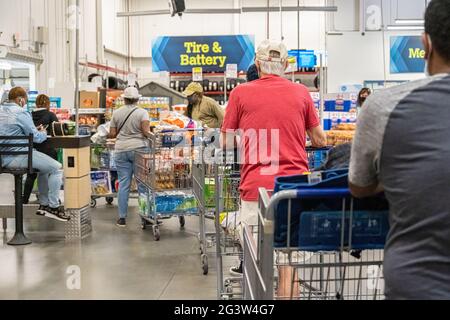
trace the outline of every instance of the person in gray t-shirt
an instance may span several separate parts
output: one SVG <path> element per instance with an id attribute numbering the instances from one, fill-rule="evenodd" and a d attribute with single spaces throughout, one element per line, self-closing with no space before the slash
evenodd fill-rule
<path id="1" fill-rule="evenodd" d="M 135 152 L 141 150 L 145 150 L 149 147 L 147 138 L 150 133 L 150 124 L 148 112 L 136 106 L 140 96 L 137 89 L 133 87 L 127 88 L 122 96 L 125 102 L 125 106 L 115 111 L 112 118 L 110 126 L 110 138 L 116 138 L 115 154 L 114 158 L 117 170 L 119 183 L 118 197 L 119 209 L 119 219 L 116 224 L 121 227 L 125 227 L 128 210 L 128 202 L 131 183 L 134 172 L 134 166 Z"/>
<path id="2" fill-rule="evenodd" d="M 450 144 L 448 140 L 450 136 L 450 55 L 450 0 L 433 0 L 428 6 L 425 19 L 425 33 L 423 37 L 427 62 L 427 70 L 431 77 L 378 92 L 369 97 L 365 103 L 358 120 L 356 135 L 352 147 L 349 174 L 349 183 L 352 194 L 356 197 L 366 197 L 384 191 L 390 207 L 390 228 L 385 249 L 384 260 L 385 294 L 387 299 L 450 299 Z"/>

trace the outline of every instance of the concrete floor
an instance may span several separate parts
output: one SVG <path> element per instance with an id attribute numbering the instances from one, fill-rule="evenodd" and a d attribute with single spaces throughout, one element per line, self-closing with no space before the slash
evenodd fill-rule
<path id="1" fill-rule="evenodd" d="M 197 235 L 198 229 L 198 217 L 187 217 L 185 230 L 180 230 L 178 219 L 164 220 L 164 224 L 161 228 L 161 241 L 154 242 L 151 228 L 141 231 L 139 218 L 134 207 L 130 211 L 127 228 L 119 228 L 115 225 L 117 210 L 115 206 L 108 206 L 102 199 L 97 208 L 91 211 L 94 232 L 89 237 L 81 241 L 65 242 L 62 223 L 36 216 L 26 218 L 25 223 L 27 234 L 34 244 L 23 247 L 10 247 L 6 243 L 13 233 L 15 220 L 9 220 L 7 233 L 0 231 L 0 299 L 216 299 L 216 276 L 214 255 L 210 255 L 210 273 L 206 276 L 202 275 Z M 8 175 L 0 175 L 0 184 L 4 191 L 0 191 L 0 203 L 5 204 L 13 203 L 12 188 L 12 178 Z M 81 289 L 70 289 L 76 281 L 73 273 L 79 266 Z"/>

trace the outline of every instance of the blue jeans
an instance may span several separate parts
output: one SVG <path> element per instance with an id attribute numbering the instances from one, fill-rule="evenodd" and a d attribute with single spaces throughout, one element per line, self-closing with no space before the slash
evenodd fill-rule
<path id="1" fill-rule="evenodd" d="M 128 206 L 129 196 L 132 178 L 134 174 L 135 151 L 125 151 L 127 152 L 116 152 L 114 158 L 118 175 L 119 186 L 118 195 L 119 217 L 122 218 L 126 218 L 128 213 Z M 139 192 L 144 192 L 143 188 L 145 187 L 138 183 L 137 184 Z M 145 147 L 144 149 L 135 150 L 138 151 L 146 151 Z"/>
<path id="2" fill-rule="evenodd" d="M 32 160 L 33 169 L 38 170 L 38 180 L 39 200 L 41 205 L 45 206 L 49 206 L 52 208 L 58 208 L 60 204 L 59 201 L 59 195 L 61 188 L 63 175 L 62 170 L 62 166 L 59 162 L 44 154 L 33 149 L 33 162 Z M 23 155 L 19 156 L 13 156 L 5 157 L 4 162 L 6 168 L 28 168 L 27 156 Z"/>

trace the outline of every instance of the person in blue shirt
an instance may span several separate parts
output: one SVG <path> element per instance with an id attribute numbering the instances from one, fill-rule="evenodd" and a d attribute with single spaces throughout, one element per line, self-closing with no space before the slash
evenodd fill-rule
<path id="1" fill-rule="evenodd" d="M 38 185 L 40 206 L 37 212 L 38 215 L 44 216 L 63 222 L 70 220 L 70 217 L 65 214 L 64 209 L 60 204 L 59 195 L 62 183 L 62 167 L 60 163 L 46 155 L 33 149 L 33 167 L 38 173 Z M 5 103 L 0 106 L 0 136 L 20 136 L 33 135 L 33 142 L 38 144 L 44 142 L 47 138 L 47 130 L 42 126 L 36 127 L 33 122 L 32 115 L 23 108 L 27 105 L 27 92 L 22 88 L 16 87 L 11 89 L 8 95 L 9 102 Z M 1 165 L 6 168 L 28 168 L 27 156 L 22 155 L 18 156 L 3 156 Z M 3 143 L 8 143 L 8 141 L 0 141 Z M 21 148 L 14 148 L 17 150 Z"/>

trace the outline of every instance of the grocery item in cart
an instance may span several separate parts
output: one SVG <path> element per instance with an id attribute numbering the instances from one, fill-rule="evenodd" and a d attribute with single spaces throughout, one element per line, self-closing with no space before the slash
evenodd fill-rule
<path id="1" fill-rule="evenodd" d="M 187 194 L 182 192 L 170 191 L 158 193 L 155 197 L 156 213 L 169 213 L 173 212 L 186 213 L 196 213 L 198 208 L 196 200 L 193 194 Z"/>
<path id="2" fill-rule="evenodd" d="M 149 216 L 150 214 L 150 208 L 148 204 L 148 196 L 149 198 L 147 191 L 143 192 L 139 192 L 138 201 L 139 214 L 143 215 L 144 216 Z"/>
<path id="3" fill-rule="evenodd" d="M 95 171 L 90 173 L 91 181 L 91 190 L 93 195 L 107 195 L 112 193 L 111 180 L 111 176 L 109 171 Z"/>

